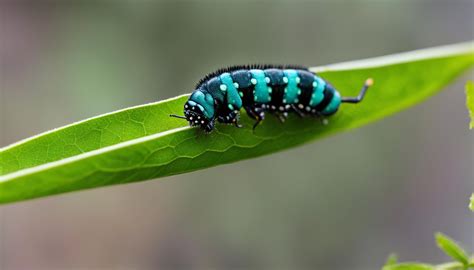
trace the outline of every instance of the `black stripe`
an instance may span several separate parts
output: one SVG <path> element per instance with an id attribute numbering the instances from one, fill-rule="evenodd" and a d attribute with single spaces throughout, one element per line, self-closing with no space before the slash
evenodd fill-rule
<path id="1" fill-rule="evenodd" d="M 239 84 L 239 87 L 237 88 L 238 92 L 242 92 L 243 93 L 243 97 L 241 97 L 243 105 L 244 106 L 249 106 L 249 105 L 254 103 L 254 97 L 253 92 L 255 87 L 251 82 L 252 75 L 251 74 L 248 70 L 237 70 L 239 71 L 234 71 L 230 73 L 233 80 L 235 82 Z"/>
<path id="2" fill-rule="evenodd" d="M 255 86 L 253 85 L 251 85 L 251 86 L 243 88 L 240 88 L 237 90 L 243 93 L 243 97 L 241 97 L 242 101 L 244 107 L 253 105 L 255 103 L 254 100 L 254 94 L 253 94 Z"/>
<path id="3" fill-rule="evenodd" d="M 299 104 L 303 104 L 305 106 L 309 106 L 309 105 L 313 91 L 313 87 L 308 87 L 304 86 L 306 87 L 300 87 L 300 88 L 302 92 L 298 99 L 299 99 Z"/>
<path id="4" fill-rule="evenodd" d="M 302 92 L 300 96 L 298 97 L 299 101 L 298 103 L 305 105 L 303 106 L 308 106 L 310 102 L 313 91 L 313 86 L 312 86 L 314 79 L 314 74 L 310 72 L 302 70 L 298 70 L 298 75 L 300 78 L 300 82 L 298 85 Z"/>
<path id="5" fill-rule="evenodd" d="M 331 86 L 327 85 L 323 93 L 324 94 L 324 98 L 323 99 L 315 108 L 317 111 L 321 111 L 325 109 L 332 99 L 334 95 L 334 90 Z"/>
<path id="6" fill-rule="evenodd" d="M 270 83 L 266 85 L 272 88 L 272 93 L 270 94 L 271 98 L 270 105 L 274 105 L 276 107 L 283 105 L 284 90 L 286 86 L 286 82 L 285 84 L 283 80 L 284 75 L 283 70 L 279 69 L 266 69 L 264 70 L 265 76 L 270 78 Z"/>

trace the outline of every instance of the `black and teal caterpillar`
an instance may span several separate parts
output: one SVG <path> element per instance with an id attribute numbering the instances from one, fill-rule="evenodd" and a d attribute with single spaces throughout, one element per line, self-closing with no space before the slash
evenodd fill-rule
<path id="1" fill-rule="evenodd" d="M 302 117 L 307 115 L 320 117 L 329 116 L 337 112 L 342 102 L 355 103 L 362 101 L 367 89 L 372 83 L 372 79 L 367 79 L 358 97 L 341 97 L 338 91 L 330 84 L 304 67 L 290 66 L 258 65 L 250 65 L 246 66 L 234 66 L 219 70 L 208 75 L 200 81 L 184 106 L 184 116 L 172 115 L 169 116 L 186 119 L 191 126 L 198 126 L 207 132 L 213 131 L 216 120 L 221 123 L 233 124 L 238 127 L 242 127 L 239 123 L 239 109 L 244 108 L 248 115 L 255 120 L 254 129 L 265 117 L 265 111 L 275 114 L 283 123 L 289 112 L 295 112 Z"/>

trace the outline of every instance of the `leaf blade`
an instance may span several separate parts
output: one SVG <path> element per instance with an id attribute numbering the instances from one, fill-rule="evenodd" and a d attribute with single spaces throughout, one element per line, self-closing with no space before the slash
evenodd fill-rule
<path id="1" fill-rule="evenodd" d="M 188 94 L 152 103 L 132 107 L 116 111 L 87 119 L 31 137 L 0 149 L 0 175 L 4 175 L 9 173 L 55 161 L 95 150 L 130 140 L 166 131 L 175 128 L 185 126 L 185 123 L 171 119 L 168 116 L 175 107 L 184 103 L 188 96 Z M 48 157 L 43 157 L 45 152 L 55 154 Z M 160 125 L 155 125 L 152 123 L 165 123 Z M 15 160 L 19 160 L 24 161 L 16 163 Z"/>
<path id="2" fill-rule="evenodd" d="M 470 201 L 469 206 L 470 210 L 474 212 L 474 193 L 472 193 L 470 199 Z"/>
<path id="3" fill-rule="evenodd" d="M 383 267 L 382 270 L 434 270 L 435 268 L 431 265 L 419 263 L 412 263 L 408 262 L 410 263 L 404 263 L 388 265 Z"/>
<path id="4" fill-rule="evenodd" d="M 470 122 L 469 126 L 471 130 L 472 129 L 474 128 L 474 82 L 472 81 L 468 81 L 466 84 L 466 90 L 465 88 L 466 94 L 466 106 L 468 110 L 470 118 Z"/>
<path id="5" fill-rule="evenodd" d="M 385 265 L 383 266 L 388 266 L 397 264 L 398 260 L 398 256 L 396 254 L 392 253 L 393 254 L 390 254 L 386 260 Z"/>
<path id="6" fill-rule="evenodd" d="M 354 69 L 326 67 L 319 74 L 341 90 L 342 94 L 348 96 L 356 94 L 362 83 L 369 76 L 375 78 L 375 85 L 370 91 L 362 104 L 355 106 L 347 105 L 331 119 L 329 126 L 323 126 L 315 119 L 298 119 L 292 116 L 283 126 L 275 119 L 270 118 L 253 134 L 251 130 L 252 123 L 248 117 L 241 117 L 246 128 L 238 129 L 228 126 L 218 125 L 216 131 L 206 136 L 193 129 L 185 127 L 186 122 L 168 118 L 168 114 L 181 111 L 186 95 L 166 101 L 125 110 L 91 119 L 92 123 L 85 121 L 76 126 L 89 127 L 84 130 L 60 129 L 64 136 L 86 136 L 85 142 L 94 142 L 104 134 L 94 133 L 94 128 L 106 126 L 109 117 L 115 117 L 124 126 L 118 126 L 126 136 L 113 136 L 104 143 L 95 144 L 79 154 L 70 152 L 60 153 L 49 160 L 32 157 L 36 162 L 8 165 L 5 160 L 16 151 L 29 153 L 20 147 L 27 145 L 48 145 L 37 141 L 42 138 L 47 138 L 52 143 L 57 135 L 54 131 L 19 144 L 0 150 L 1 170 L 4 175 L 0 177 L 0 203 L 10 202 L 88 188 L 138 181 L 182 173 L 254 157 L 282 150 L 339 132 L 362 126 L 416 104 L 440 91 L 449 82 L 474 64 L 474 54 L 471 43 L 462 46 L 466 50 L 454 54 L 449 50 L 442 55 L 438 54 L 435 58 L 417 58 L 411 62 L 404 59 L 400 62 L 393 62 L 393 56 L 387 65 L 371 65 Z M 139 128 L 134 121 L 138 117 L 140 121 L 148 123 L 142 133 L 137 132 Z M 126 133 L 130 127 L 136 133 Z M 35 152 L 42 153 L 44 146 Z M 418 91 L 411 91 L 414 86 Z M 145 112 L 153 109 L 153 113 Z"/>
<path id="7" fill-rule="evenodd" d="M 469 263 L 469 259 L 467 254 L 454 240 L 443 234 L 438 232 L 435 237 L 438 247 L 455 260 L 461 262 L 466 268 Z"/>

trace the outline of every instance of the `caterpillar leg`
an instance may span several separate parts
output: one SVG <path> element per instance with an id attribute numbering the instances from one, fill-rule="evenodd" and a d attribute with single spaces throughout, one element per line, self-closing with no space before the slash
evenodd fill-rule
<path id="1" fill-rule="evenodd" d="M 239 112 L 237 110 L 233 110 L 231 111 L 227 111 L 217 117 L 218 122 L 228 124 L 232 124 L 239 128 L 243 126 L 238 123 L 238 122 L 240 118 Z"/>
<path id="2" fill-rule="evenodd" d="M 255 124 L 253 126 L 253 131 L 265 118 L 265 114 L 263 109 L 259 107 L 247 107 L 243 108 L 245 109 L 248 115 L 252 118 L 256 120 Z"/>
<path id="3" fill-rule="evenodd" d="M 327 125 L 329 122 L 328 118 L 324 117 L 326 116 L 321 115 L 317 115 L 318 120 L 319 120 L 322 125 Z"/>
<path id="4" fill-rule="evenodd" d="M 262 113 L 258 115 L 256 120 L 257 120 L 253 126 L 253 130 L 255 130 L 258 125 L 264 120 L 265 116 L 265 115 L 262 111 Z"/>
<path id="5" fill-rule="evenodd" d="M 373 85 L 373 79 L 370 78 L 366 80 L 358 96 L 356 97 L 343 97 L 341 98 L 341 102 L 348 103 L 358 103 L 362 101 L 366 93 L 368 88 Z"/>
<path id="6" fill-rule="evenodd" d="M 302 118 L 306 116 L 306 114 L 297 107 L 296 104 L 292 104 L 291 107 L 298 115 L 298 116 Z"/>
<path id="7" fill-rule="evenodd" d="M 321 113 L 317 111 L 312 115 L 316 116 L 322 125 L 327 125 L 329 122 L 329 120 Z"/>
<path id="8" fill-rule="evenodd" d="M 284 123 L 288 116 L 288 113 L 286 112 L 281 112 L 283 113 L 277 112 L 273 113 L 275 114 L 281 123 Z"/>
<path id="9" fill-rule="evenodd" d="M 209 133 L 213 131 L 214 129 L 214 120 L 212 120 L 210 121 L 209 122 L 206 126 L 204 126 L 203 130 L 204 128 L 205 133 Z"/>

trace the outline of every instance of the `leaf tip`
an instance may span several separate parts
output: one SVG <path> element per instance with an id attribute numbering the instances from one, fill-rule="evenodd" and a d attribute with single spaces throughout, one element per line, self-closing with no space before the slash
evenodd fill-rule
<path id="1" fill-rule="evenodd" d="M 395 253 L 391 253 L 388 257 L 386 261 L 384 266 L 388 266 L 397 264 L 398 258 L 398 257 Z"/>
<path id="2" fill-rule="evenodd" d="M 472 129 L 474 128 L 474 82 L 472 81 L 467 81 L 465 88 L 466 94 L 466 105 L 469 113 L 470 119 L 470 121 L 469 128 Z"/>
<path id="3" fill-rule="evenodd" d="M 442 251 L 455 260 L 463 264 L 464 265 L 468 265 L 468 258 L 466 253 L 454 240 L 442 233 L 438 232 L 435 235 L 436 241 L 438 246 Z"/>
<path id="4" fill-rule="evenodd" d="M 469 206 L 470 210 L 474 212 L 474 193 L 472 193 L 470 198 L 470 202 Z"/>

